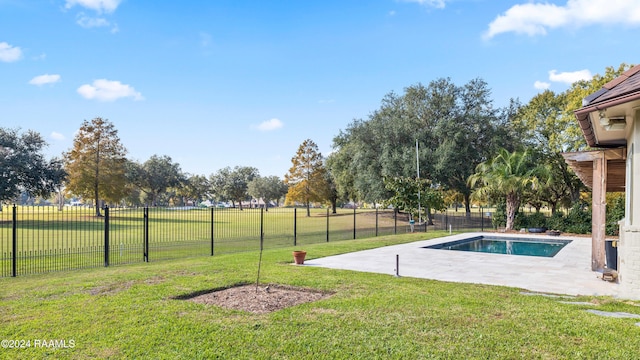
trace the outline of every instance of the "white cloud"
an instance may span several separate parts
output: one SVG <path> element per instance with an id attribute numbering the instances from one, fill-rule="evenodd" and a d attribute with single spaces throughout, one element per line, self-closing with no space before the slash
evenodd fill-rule
<path id="1" fill-rule="evenodd" d="M 261 122 L 256 128 L 261 131 L 272 131 L 283 127 L 284 124 L 278 119 L 274 118 L 269 120 Z"/>
<path id="2" fill-rule="evenodd" d="M 88 16 L 82 12 L 77 15 L 76 20 L 77 24 L 84 28 L 110 27 L 111 27 L 111 33 L 118 33 L 119 29 L 117 24 L 113 24 L 105 18 L 101 17 L 94 17 Z"/>
<path id="3" fill-rule="evenodd" d="M 0 42 L 0 61 L 7 62 L 11 62 L 19 60 L 22 58 L 22 50 L 18 47 L 12 46 L 5 42 Z"/>
<path id="4" fill-rule="evenodd" d="M 555 70 L 549 71 L 549 80 L 553 82 L 559 82 L 567 84 L 572 84 L 577 81 L 582 80 L 587 80 L 587 81 L 592 79 L 592 75 L 590 71 L 586 69 L 572 72 L 563 72 L 559 73 Z"/>
<path id="5" fill-rule="evenodd" d="M 57 74 L 49 75 L 51 74 L 45 74 L 43 75 L 37 76 L 30 80 L 28 84 L 36 85 L 40 86 L 46 84 L 52 84 L 57 82 L 60 81 L 61 76 Z"/>
<path id="6" fill-rule="evenodd" d="M 64 135 L 55 131 L 50 134 L 50 138 L 55 140 L 62 141 L 66 139 Z"/>
<path id="7" fill-rule="evenodd" d="M 105 27 L 110 26 L 110 25 L 109 21 L 104 18 L 96 18 L 87 16 L 83 13 L 79 13 L 77 17 L 77 24 L 84 28 Z"/>
<path id="8" fill-rule="evenodd" d="M 122 0 L 66 0 L 65 8 L 69 9 L 77 5 L 89 9 L 94 10 L 99 13 L 105 12 L 107 13 L 111 13 L 116 10 Z"/>
<path id="9" fill-rule="evenodd" d="M 486 40 L 502 33 L 513 32 L 517 34 L 525 34 L 531 36 L 547 34 L 547 30 L 562 27 L 577 27 L 595 24 L 623 24 L 635 26 L 640 25 L 640 7 L 636 0 L 568 0 L 565 6 L 555 4 L 535 2 L 514 5 L 504 13 L 496 17 L 489 25 L 488 29 L 483 36 Z"/>
<path id="10" fill-rule="evenodd" d="M 535 89 L 541 90 L 545 90 L 549 88 L 551 84 L 547 82 L 537 81 L 535 81 L 534 86 Z"/>
<path id="11" fill-rule="evenodd" d="M 400 1 L 408 2 L 419 3 L 417 4 L 429 6 L 441 9 L 445 7 L 447 1 L 451 1 L 449 0 L 402 0 Z"/>
<path id="12" fill-rule="evenodd" d="M 135 100 L 144 100 L 143 96 L 132 87 L 129 85 L 123 84 L 118 81 L 112 81 L 104 79 L 99 79 L 94 81 L 92 85 L 86 84 L 78 88 L 77 91 L 80 95 L 87 99 L 95 99 L 101 101 L 114 101 L 120 98 L 129 97 Z"/>

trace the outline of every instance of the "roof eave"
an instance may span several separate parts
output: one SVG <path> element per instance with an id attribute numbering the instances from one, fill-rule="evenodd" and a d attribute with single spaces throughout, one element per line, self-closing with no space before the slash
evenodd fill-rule
<path id="1" fill-rule="evenodd" d="M 587 144 L 591 147 L 599 147 L 620 146 L 618 145 L 609 145 L 599 144 L 596 137 L 591 120 L 589 118 L 589 114 L 593 112 L 606 109 L 618 105 L 637 100 L 640 100 L 640 91 L 629 94 L 607 101 L 586 106 L 575 111 L 574 113 L 582 131 Z"/>

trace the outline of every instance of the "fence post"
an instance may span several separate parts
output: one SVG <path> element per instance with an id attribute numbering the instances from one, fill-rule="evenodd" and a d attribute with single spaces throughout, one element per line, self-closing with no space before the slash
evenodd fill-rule
<path id="1" fill-rule="evenodd" d="M 375 235 L 377 238 L 378 234 L 378 208 L 376 203 L 376 209 L 375 226 Z"/>
<path id="2" fill-rule="evenodd" d="M 214 223 L 215 215 L 215 207 L 211 207 L 211 223 L 210 227 L 211 237 L 211 244 L 210 255 L 213 256 L 214 256 L 214 241 L 215 237 L 214 233 L 215 227 Z"/>
<path id="3" fill-rule="evenodd" d="M 483 208 L 484 207 L 480 206 L 481 225 L 481 232 L 484 232 L 484 215 Z"/>
<path id="4" fill-rule="evenodd" d="M 104 211 L 104 262 L 104 266 L 107 267 L 109 266 L 109 210 L 108 206 L 105 206 Z"/>
<path id="5" fill-rule="evenodd" d="M 144 262 L 149 262 L 149 210 L 148 206 L 143 208 L 144 213 L 143 217 L 144 221 L 144 229 L 143 250 Z"/>
<path id="6" fill-rule="evenodd" d="M 263 249 L 264 235 L 264 207 L 260 208 L 260 250 L 261 252 L 264 248 Z"/>
<path id="7" fill-rule="evenodd" d="M 12 210 L 12 277 L 17 277 L 17 208 L 14 203 Z"/>
<path id="8" fill-rule="evenodd" d="M 294 244 L 292 245 L 297 246 L 297 208 L 294 208 L 294 222 L 293 226 Z"/>
<path id="9" fill-rule="evenodd" d="M 329 242 L 329 212 L 329 208 L 327 208 L 326 219 L 326 242 Z"/>
<path id="10" fill-rule="evenodd" d="M 353 239 L 356 239 L 356 208 L 354 205 L 353 222 Z"/>

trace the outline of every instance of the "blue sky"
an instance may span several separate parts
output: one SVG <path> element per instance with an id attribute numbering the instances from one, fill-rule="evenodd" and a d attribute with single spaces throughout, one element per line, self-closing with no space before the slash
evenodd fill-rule
<path id="1" fill-rule="evenodd" d="M 495 106 L 505 106 L 513 96 L 525 103 L 544 88 L 562 92 L 575 80 L 588 78 L 622 62 L 640 64 L 640 49 L 636 45 L 640 27 L 640 0 L 556 0 L 552 1 L 460 0 L 277 0 L 211 0 L 207 1 L 129 0 L 0 0 L 0 127 L 37 130 L 48 140 L 48 156 L 59 156 L 71 148 L 74 133 L 84 121 L 100 116 L 114 123 L 130 158 L 143 162 L 153 154 L 170 156 L 186 173 L 208 175 L 225 166 L 255 166 L 265 175 L 284 176 L 298 147 L 307 137 L 315 141 L 325 156 L 331 151 L 332 139 L 354 119 L 367 117 L 390 90 L 400 94 L 407 86 L 449 76 L 459 86 L 479 76 L 492 88 Z"/>

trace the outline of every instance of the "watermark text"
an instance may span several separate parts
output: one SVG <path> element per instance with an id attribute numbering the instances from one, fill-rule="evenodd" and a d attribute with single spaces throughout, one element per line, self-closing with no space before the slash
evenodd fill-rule
<path id="1" fill-rule="evenodd" d="M 17 349 L 36 348 L 59 349 L 66 349 L 73 348 L 77 345 L 74 339 L 4 339 L 0 341 L 0 347 L 4 349 Z"/>

